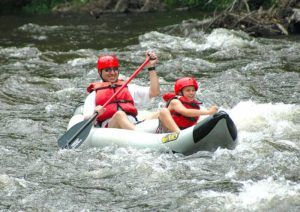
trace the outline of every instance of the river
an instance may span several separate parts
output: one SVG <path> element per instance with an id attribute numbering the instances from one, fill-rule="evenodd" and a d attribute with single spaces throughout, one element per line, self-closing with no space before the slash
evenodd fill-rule
<path id="1" fill-rule="evenodd" d="M 98 19 L 88 16 L 0 16 L 0 140 L 0 211 L 231 211 L 300 211 L 300 53 L 300 37 L 253 38 L 242 32 L 223 29 L 218 29 L 208 32 L 187 27 L 187 19 L 198 17 L 198 13 L 184 13 L 103 15 Z M 100 149 L 59 150 L 57 140 L 65 131 L 74 110 L 86 97 L 86 86 L 97 79 L 96 64 L 98 54 L 113 53 L 120 58 L 122 78 L 129 77 L 143 61 L 147 49 L 155 50 L 159 58 L 158 70 L 162 92 L 171 91 L 174 80 L 180 77 L 194 75 L 200 84 L 197 96 L 207 106 L 216 104 L 230 115 L 238 128 L 238 146 L 233 150 L 219 149 L 215 152 L 198 152 L 189 156 L 146 149 L 122 148 L 110 146 Z M 133 82 L 140 85 L 149 85 L 147 72 L 142 72 Z M 146 110 L 155 111 L 163 100 L 158 97 Z"/>

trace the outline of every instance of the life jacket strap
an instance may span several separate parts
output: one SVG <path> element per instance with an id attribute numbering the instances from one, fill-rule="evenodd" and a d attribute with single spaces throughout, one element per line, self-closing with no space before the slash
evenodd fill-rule
<path id="1" fill-rule="evenodd" d="M 107 86 L 101 87 L 94 89 L 95 91 L 100 90 L 106 89 L 109 88 L 115 88 L 123 86 L 121 85 L 116 84 L 112 84 Z M 127 87 L 129 86 L 124 86 Z"/>

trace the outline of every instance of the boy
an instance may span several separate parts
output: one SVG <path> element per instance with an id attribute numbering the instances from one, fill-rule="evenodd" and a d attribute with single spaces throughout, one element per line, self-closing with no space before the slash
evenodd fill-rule
<path id="1" fill-rule="evenodd" d="M 159 133 L 174 132 L 178 133 L 182 130 L 196 124 L 201 114 L 202 115 L 211 115 L 215 114 L 218 110 L 218 106 L 212 106 L 209 110 L 200 108 L 200 102 L 195 99 L 196 92 L 198 89 L 198 84 L 194 78 L 186 77 L 180 79 L 175 82 L 174 89 L 175 93 L 170 93 L 164 94 L 163 98 L 167 103 L 166 108 L 163 108 L 159 113 L 159 117 L 160 123 L 158 128 L 156 132 Z"/>

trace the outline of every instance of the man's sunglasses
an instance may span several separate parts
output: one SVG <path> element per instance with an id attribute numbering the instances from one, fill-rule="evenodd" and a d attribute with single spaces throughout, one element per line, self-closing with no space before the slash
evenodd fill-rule
<path id="1" fill-rule="evenodd" d="M 113 71 L 118 72 L 119 70 L 119 68 L 118 67 L 115 67 L 111 68 L 106 68 L 102 70 L 105 71 L 107 73 L 109 73 Z"/>

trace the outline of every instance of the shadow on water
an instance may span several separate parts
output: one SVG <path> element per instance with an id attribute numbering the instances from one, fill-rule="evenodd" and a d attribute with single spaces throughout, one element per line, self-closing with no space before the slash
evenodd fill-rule
<path id="1" fill-rule="evenodd" d="M 76 14 L 72 15 L 20 16 L 2 16 L 0 20 L 0 28 L 1 32 L 0 39 L 0 45 L 5 46 L 15 46 L 19 47 L 25 44 L 29 45 L 33 44 L 41 50 L 49 50 L 58 51 L 86 48 L 96 49 L 111 48 L 120 48 L 138 43 L 138 36 L 152 30 L 156 30 L 161 27 L 177 23 L 183 20 L 191 18 L 199 18 L 204 15 L 195 11 L 190 13 L 176 12 L 168 13 L 116 14 L 106 14 L 102 15 L 97 19 L 89 15 L 80 15 Z"/>

